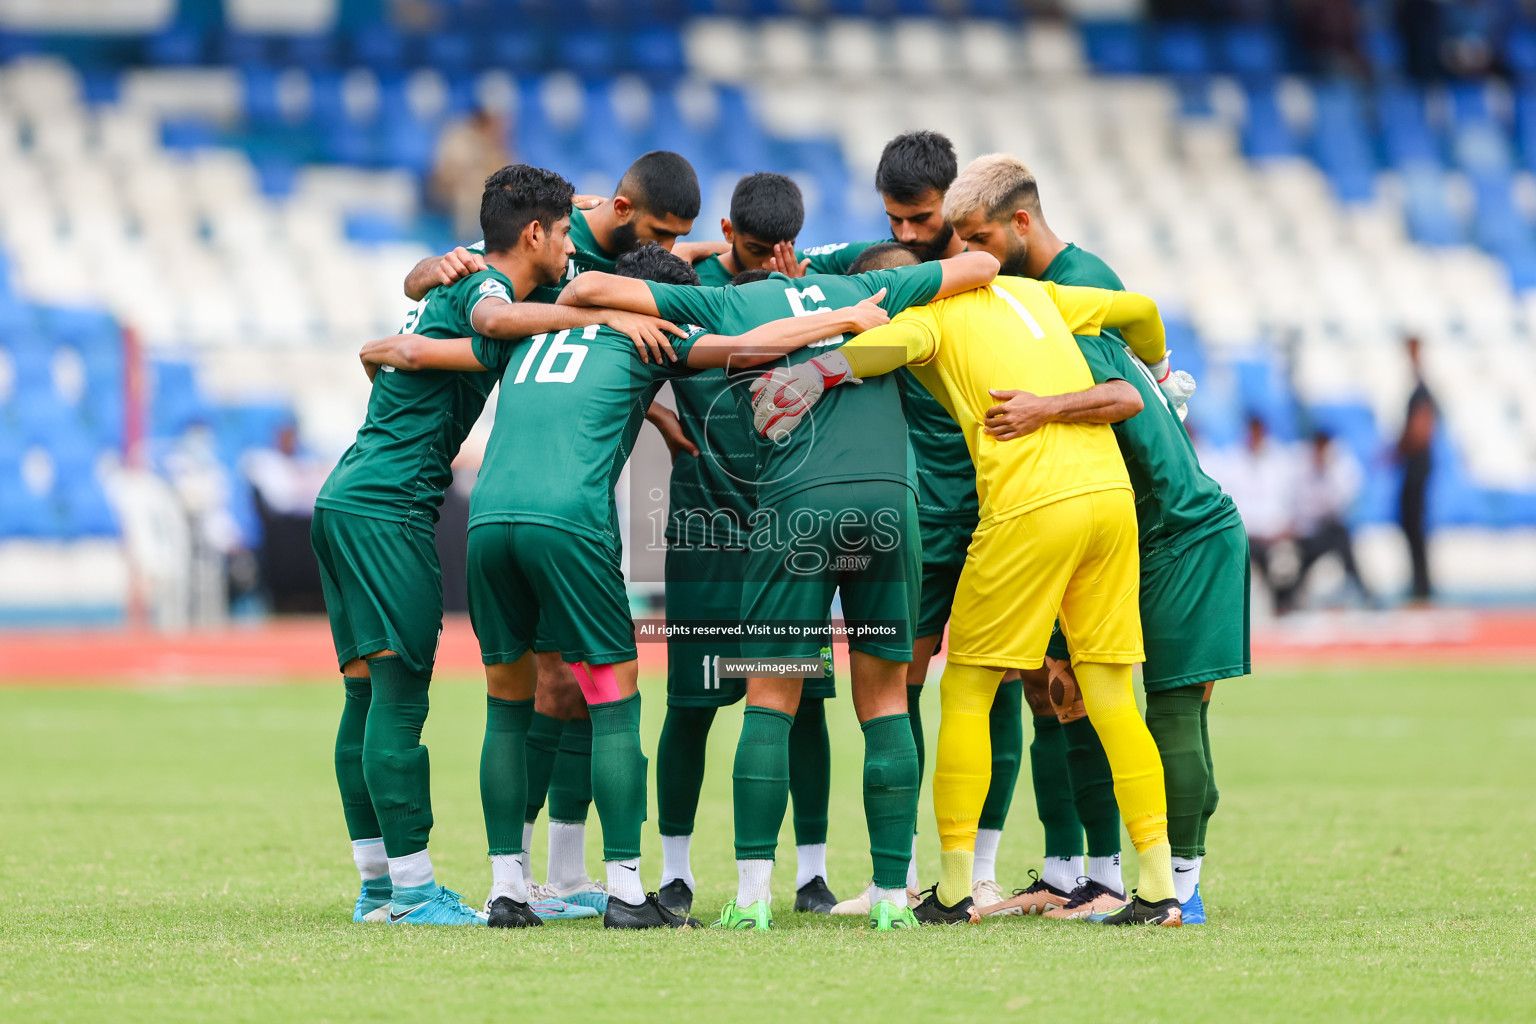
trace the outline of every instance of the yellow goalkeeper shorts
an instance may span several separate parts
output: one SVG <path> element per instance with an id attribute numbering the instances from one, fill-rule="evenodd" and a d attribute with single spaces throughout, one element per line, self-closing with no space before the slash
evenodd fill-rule
<path id="1" fill-rule="evenodd" d="M 1144 660 L 1139 607 L 1140 572 L 1137 522 L 1132 491 L 1118 488 L 1073 496 L 993 525 L 973 535 L 959 580 L 950 622 L 949 659 L 960 664 L 1012 668 L 1039 668 L 1042 663 L 1057 615 L 1072 652 L 1072 660 L 1125 665 Z"/>

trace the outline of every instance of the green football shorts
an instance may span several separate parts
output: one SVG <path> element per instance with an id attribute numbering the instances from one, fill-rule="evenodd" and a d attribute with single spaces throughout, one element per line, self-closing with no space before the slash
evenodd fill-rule
<path id="1" fill-rule="evenodd" d="M 665 568 L 667 622 L 692 626 L 716 623 L 739 628 L 742 620 L 741 596 L 748 559 L 744 549 L 671 546 L 667 550 Z M 668 636 L 668 705 L 683 707 L 721 707 L 734 704 L 746 695 L 746 679 L 718 677 L 718 658 L 741 658 L 741 639 L 737 636 L 704 641 Z M 835 698 L 836 690 L 831 648 L 829 644 L 822 648 L 825 676 L 803 681 L 802 698 Z"/>
<path id="2" fill-rule="evenodd" d="M 771 631 L 743 639 L 743 657 L 814 657 L 821 651 L 820 625 L 827 620 L 835 593 L 840 594 L 850 649 L 898 662 L 910 662 L 921 580 L 921 545 L 914 492 L 904 485 L 885 481 L 857 481 L 812 487 L 789 495 L 757 513 L 748 557 L 742 619 L 746 628 Z"/>
<path id="3" fill-rule="evenodd" d="M 637 658 L 634 631 L 617 551 L 597 540 L 546 525 L 525 523 L 486 523 L 471 528 L 468 535 L 468 593 L 471 622 L 479 640 L 484 664 L 509 663 L 548 642 L 569 663 L 613 664 Z"/>
<path id="4" fill-rule="evenodd" d="M 944 522 L 920 524 L 922 552 L 922 579 L 916 630 L 917 638 L 941 634 L 949 619 L 959 578 L 977 522 L 973 519 L 962 523 Z"/>
<path id="5" fill-rule="evenodd" d="M 384 650 L 395 651 L 413 674 L 431 675 L 443 618 L 442 576 L 432 530 L 422 525 L 367 517 L 333 510 L 316 509 L 311 524 L 311 543 L 319 566 L 322 589 L 339 665 Z"/>
<path id="6" fill-rule="evenodd" d="M 1140 608 L 1146 657 L 1143 667 L 1144 688 L 1149 691 L 1161 691 L 1251 674 L 1249 619 L 1250 566 L 1245 527 L 1237 521 L 1182 548 L 1165 549 L 1142 558 Z M 1047 656 L 1067 661 L 1067 646 L 1058 627 L 1052 636 Z"/>

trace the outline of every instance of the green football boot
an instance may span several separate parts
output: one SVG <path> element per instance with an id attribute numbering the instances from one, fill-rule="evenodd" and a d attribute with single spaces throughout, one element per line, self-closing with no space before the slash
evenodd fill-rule
<path id="1" fill-rule="evenodd" d="M 760 900 L 744 908 L 739 908 L 734 899 L 727 903 L 714 927 L 741 930 L 765 930 L 772 927 L 772 917 L 768 901 Z"/>
<path id="2" fill-rule="evenodd" d="M 873 906 L 870 913 L 869 924 L 872 929 L 879 931 L 890 931 L 899 929 L 914 928 L 920 926 L 913 912 L 908 906 L 900 905 L 888 900 L 882 900 Z"/>

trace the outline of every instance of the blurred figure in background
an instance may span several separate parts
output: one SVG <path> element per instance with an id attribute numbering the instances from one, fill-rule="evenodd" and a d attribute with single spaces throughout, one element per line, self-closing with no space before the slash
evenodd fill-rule
<path id="1" fill-rule="evenodd" d="M 1404 469 L 1399 505 L 1399 521 L 1407 541 L 1412 565 L 1411 599 L 1417 603 L 1429 602 L 1431 595 L 1427 550 L 1426 505 L 1427 486 L 1432 466 L 1432 442 L 1438 419 L 1438 406 L 1425 382 L 1421 361 L 1421 341 L 1410 335 L 1405 343 L 1414 378 L 1414 387 L 1409 397 L 1403 431 L 1396 448 L 1396 454 Z"/>
<path id="2" fill-rule="evenodd" d="M 1213 473 L 1236 504 L 1247 528 L 1253 565 L 1270 593 L 1276 613 L 1282 613 L 1289 593 L 1289 573 L 1279 573 L 1276 556 L 1284 541 L 1292 536 L 1295 474 L 1294 460 L 1286 448 L 1270 438 L 1263 420 L 1251 413 L 1247 418 L 1246 441 L 1241 451 L 1213 459 Z"/>
<path id="3" fill-rule="evenodd" d="M 1314 433 L 1296 482 L 1294 521 L 1299 564 L 1294 582 L 1281 590 L 1279 612 L 1289 611 L 1303 587 L 1310 569 L 1325 555 L 1337 554 L 1348 579 L 1358 590 L 1362 601 L 1370 605 L 1372 597 L 1360 575 L 1354 555 L 1351 534 L 1344 520 L 1362 488 L 1362 471 L 1358 462 L 1346 448 L 1335 443 L 1327 431 L 1319 430 Z"/>
<path id="4" fill-rule="evenodd" d="M 330 468 L 302 450 L 295 425 L 287 422 L 278 430 L 271 446 L 248 452 L 241 467 L 252 488 L 257 515 L 261 524 L 261 537 L 256 559 L 260 583 L 275 614 L 315 614 L 325 611 L 319 573 L 309 541 L 314 502 Z"/>
<path id="5" fill-rule="evenodd" d="M 467 117 L 447 126 L 440 135 L 427 188 L 428 204 L 435 210 L 450 216 L 456 236 L 467 238 L 480 237 L 479 213 L 486 179 L 502 167 L 515 162 L 508 143 L 508 124 L 504 118 L 481 106 Z"/>

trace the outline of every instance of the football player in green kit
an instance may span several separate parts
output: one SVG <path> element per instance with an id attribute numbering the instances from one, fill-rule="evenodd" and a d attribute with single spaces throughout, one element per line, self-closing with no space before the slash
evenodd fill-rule
<path id="1" fill-rule="evenodd" d="M 671 382 L 682 430 L 701 448 L 695 456 L 674 454 L 666 541 L 666 612 L 669 623 L 739 623 L 748 520 L 755 508 L 757 445 L 752 433 L 749 408 L 733 394 L 730 378 L 722 367 Z M 695 885 L 690 862 L 691 841 L 705 768 L 706 740 L 717 710 L 745 697 L 746 680 L 718 678 L 718 659 L 740 657 L 737 641 L 691 642 L 683 637 L 668 637 L 668 705 L 657 753 L 658 812 L 663 854 L 661 903 L 677 914 L 690 912 Z M 796 910 L 825 913 L 837 902 L 827 884 L 826 851 L 831 774 L 825 700 L 835 695 L 829 647 L 824 653 L 829 668 L 826 679 L 807 681 L 790 733 L 790 777 L 797 856 Z M 728 249 L 694 265 L 703 286 L 725 286 L 742 272 L 759 269 L 772 257 L 776 243 L 792 246 L 804 220 L 803 200 L 798 186 L 785 175 L 763 172 L 742 177 L 734 189 L 729 217 L 721 225 Z"/>
<path id="2" fill-rule="evenodd" d="M 524 805 L 523 741 L 536 679 L 533 648 L 537 635 L 550 635 L 574 671 L 591 712 L 594 734 L 592 784 L 603 831 L 608 890 L 605 927 L 630 929 L 685 926 L 698 923 L 667 910 L 639 883 L 640 830 L 646 815 L 646 760 L 640 747 L 636 649 L 622 575 L 614 489 L 648 406 L 663 383 L 707 368 L 769 361 L 826 335 L 860 331 L 888 320 L 877 304 L 867 302 L 809 317 L 787 317 L 727 339 L 690 326 L 673 346 L 678 360 L 641 361 L 626 337 L 599 325 L 534 336 L 526 343 L 507 344 L 484 335 L 453 340 L 389 338 L 364 353 L 366 359 L 409 368 L 487 369 L 502 382 L 496 420 L 471 502 L 469 548 L 471 614 L 490 678 L 505 695 L 505 722 L 488 724 L 481 786 L 492 848 L 517 844 Z M 654 245 L 622 257 L 621 272 L 691 284 L 698 279 L 687 264 Z M 542 213 L 559 227 L 570 186 L 550 172 L 538 171 Z M 517 910 L 511 893 L 522 880 L 520 871 L 498 876 L 489 900 L 491 923 Z M 494 291 L 503 267 L 516 274 L 493 231 L 487 237 L 492 268 L 468 279 Z M 530 422 L 565 422 L 564 431 L 530 430 Z M 495 317 L 497 296 L 490 297 L 486 319 Z"/>
<path id="3" fill-rule="evenodd" d="M 904 367 L 897 373 L 917 468 L 919 517 L 923 552 L 923 580 L 917 634 L 907 678 L 909 712 L 921 763 L 926 759 L 920 700 L 930 660 L 938 652 L 969 542 L 978 520 L 975 476 L 960 428 L 942 406 Z M 898 242 L 925 261 L 951 257 L 967 248 L 942 216 L 943 196 L 959 171 L 954 149 L 948 137 L 933 131 L 916 131 L 896 137 L 884 147 L 874 178 L 893 234 L 886 242 Z M 1023 748 L 1023 685 L 1011 671 L 997 691 L 990 719 L 993 759 L 992 782 L 979 824 L 974 861 L 973 899 L 978 908 L 997 904 L 1005 895 L 996 880 L 996 856 L 1020 770 Z M 803 251 L 798 266 L 780 246 L 772 266 L 793 273 L 847 273 L 873 242 L 828 244 Z M 859 915 L 869 912 L 867 891 L 835 907 L 832 912 Z M 909 888 L 917 888 L 915 836 Z"/>
<path id="4" fill-rule="evenodd" d="M 427 845 L 432 822 L 427 749 L 418 740 L 428 709 L 428 690 L 442 618 L 441 576 L 433 537 L 452 461 L 496 381 L 486 373 L 436 372 L 374 373 L 366 421 L 319 493 L 311 532 L 346 695 L 335 747 L 336 773 L 362 887 L 353 920 L 435 924 L 485 924 L 486 917 L 464 906 L 455 893 L 436 884 Z M 420 303 L 407 318 L 405 330 L 453 338 L 474 331 L 471 319 L 483 302 L 494 297 L 501 308 L 497 325 L 514 337 L 590 323 L 593 318 L 559 306 L 513 303 L 506 278 L 451 284 Z M 552 280 L 564 272 L 565 239 L 539 235 L 517 243 L 537 253 Z M 520 196 L 517 168 L 508 168 L 487 180 L 486 207 L 492 214 L 507 194 Z M 648 340 L 660 355 L 661 321 L 611 319 L 638 343 Z M 523 893 L 516 919 L 524 924 L 536 924 Z"/>
<path id="5" fill-rule="evenodd" d="M 869 915 L 871 926 L 883 930 L 915 926 L 906 889 L 919 781 L 916 747 L 906 708 L 905 678 L 918 602 L 920 559 L 915 490 L 900 394 L 891 378 L 832 392 L 838 404 L 818 412 L 817 429 L 797 432 L 787 445 L 761 441 L 757 511 L 749 540 L 742 617 L 746 625 L 814 627 L 792 637 L 743 641 L 742 656 L 820 657 L 821 633 L 834 591 L 841 591 L 845 619 L 860 634 L 850 639 L 853 702 L 865 736 L 864 794 L 875 887 Z M 569 284 L 560 301 L 668 313 L 723 334 L 740 333 L 786 315 L 806 317 L 833 306 L 874 298 L 892 312 L 984 284 L 994 276 L 997 261 L 984 254 L 965 254 L 948 261 L 852 276 L 773 277 L 731 288 L 681 288 L 588 274 Z M 739 889 L 716 923 L 734 929 L 771 927 L 770 882 L 777 838 L 789 795 L 789 736 L 802 688 L 802 678 L 749 678 L 747 708 L 733 772 Z M 808 363 L 841 338 L 830 338 L 788 358 L 792 364 Z M 772 373 L 752 386 L 776 387 Z M 843 559 L 857 551 L 858 563 Z"/>
<path id="6" fill-rule="evenodd" d="M 1233 502 L 1201 468 L 1177 411 L 1190 392 L 1163 362 L 1149 369 L 1127 354 L 1112 331 L 1102 337 L 1077 339 L 1096 382 L 1126 378 L 1143 393 L 1144 412 L 1114 427 L 1136 495 L 1141 561 L 1141 613 L 1146 650 L 1143 678 L 1147 699 L 1146 720 L 1164 764 L 1175 887 L 1186 925 L 1205 922 L 1198 886 L 1206 829 L 1219 800 L 1210 753 L 1207 707 L 1214 681 L 1250 673 L 1247 536 Z M 1036 785 L 1047 841 L 1046 874 L 1006 903 L 1051 917 L 1078 918 L 1114 910 L 1127 901 L 1119 875 L 1119 830 L 1107 758 L 1084 712 L 1060 629 L 1053 633 L 1044 668 L 1024 673 L 1037 731 L 1064 733 L 1054 771 L 1037 774 Z M 1008 272 L 1052 282 L 1124 290 L 1119 278 L 1097 257 L 1055 236 L 1043 217 L 1037 183 L 1026 167 L 1012 156 L 981 157 L 1013 182 L 1012 198 L 1002 209 L 970 211 L 955 223 L 957 234 L 974 249 L 992 252 Z M 1022 393 L 994 392 L 1001 402 L 988 416 L 987 431 L 1004 440 L 1029 432 L 1046 420 L 1048 402 Z M 1052 845 L 1064 824 L 1075 838 L 1072 813 L 1088 833 L 1087 880 L 1068 891 L 1076 863 L 1059 864 Z M 1046 820 L 1046 807 L 1058 808 L 1055 820 Z M 1055 791 L 1040 791 L 1055 780 Z"/>
<path id="7" fill-rule="evenodd" d="M 591 723 L 575 677 L 547 638 L 537 646 L 540 679 L 533 717 L 528 733 L 528 805 L 525 811 L 523 870 L 535 897 L 561 899 L 603 911 L 607 898 L 602 885 L 588 878 L 585 861 L 586 822 L 592 798 L 589 770 L 593 738 Z M 618 256 L 650 241 L 671 250 L 678 236 L 689 232 L 702 204 L 696 174 L 686 159 L 671 151 L 652 151 L 636 159 L 620 179 L 614 196 L 586 209 L 570 208 L 572 255 L 559 282 L 534 288 L 528 299 L 551 304 L 558 298 L 560 284 L 587 270 L 612 271 Z M 484 241 L 419 263 L 406 278 L 405 291 L 418 299 L 430 289 L 485 269 Z M 535 822 L 548 797 L 549 851 L 545 885 L 533 884 L 530 852 Z M 695 450 L 670 410 L 657 403 L 647 413 L 673 451 Z"/>

